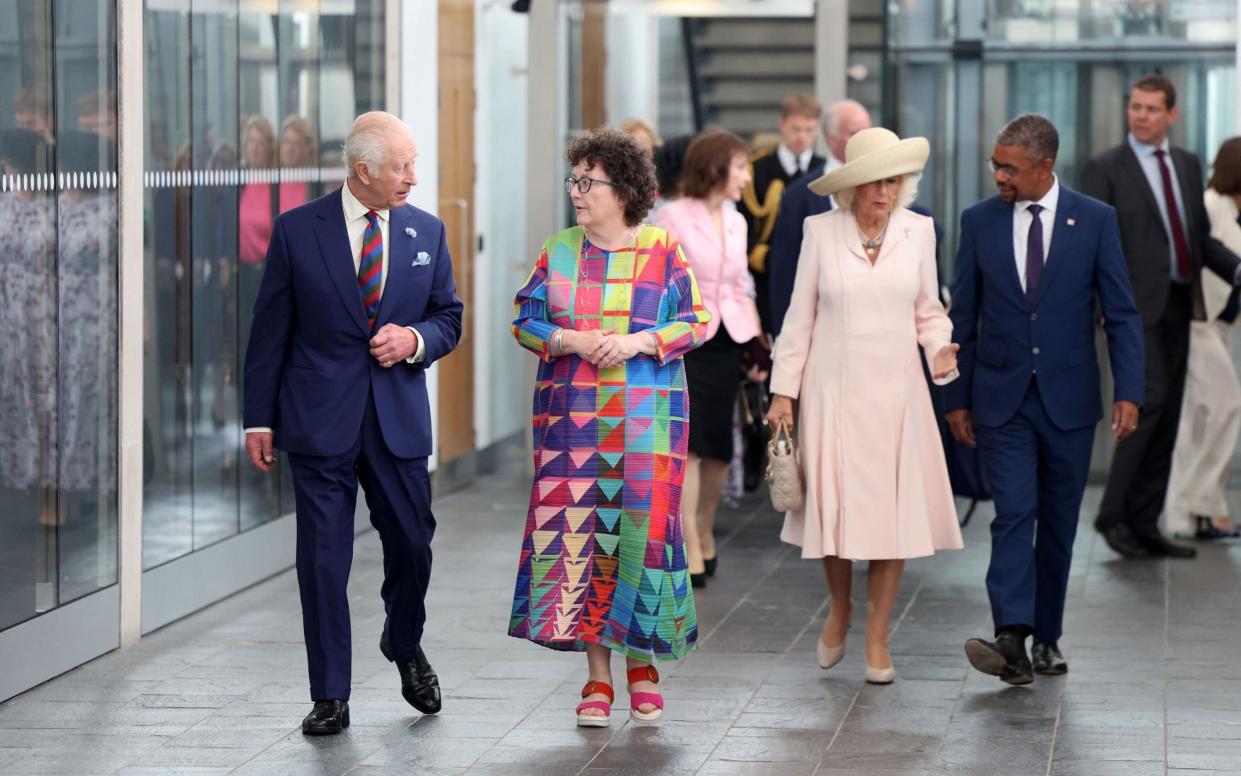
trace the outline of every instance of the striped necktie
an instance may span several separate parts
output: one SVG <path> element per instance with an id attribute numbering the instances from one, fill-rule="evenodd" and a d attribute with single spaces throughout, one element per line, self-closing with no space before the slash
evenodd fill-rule
<path id="1" fill-rule="evenodd" d="M 368 223 L 363 236 L 363 244 L 358 271 L 358 280 L 365 312 L 371 329 L 373 330 L 381 297 L 381 289 L 383 242 L 377 215 L 374 211 L 368 211 L 365 215 Z"/>

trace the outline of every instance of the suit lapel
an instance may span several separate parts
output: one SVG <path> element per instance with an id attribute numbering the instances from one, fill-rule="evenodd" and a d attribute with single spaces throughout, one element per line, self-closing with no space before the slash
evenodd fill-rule
<path id="1" fill-rule="evenodd" d="M 338 189 L 334 194 L 325 198 L 317 216 L 319 220 L 315 230 L 319 248 L 330 278 L 337 289 L 343 303 L 352 319 L 369 335 L 369 328 L 364 312 L 361 295 L 353 262 L 353 255 L 345 222 L 340 192 Z"/>
<path id="2" fill-rule="evenodd" d="M 1051 240 L 1044 270 L 1035 301 L 1035 307 L 1039 304 L 1047 292 L 1048 286 L 1052 283 L 1059 268 L 1068 260 L 1067 255 L 1076 232 L 1077 213 L 1076 198 L 1062 184 L 1058 205 L 1054 215 L 1054 223 Z"/>
<path id="3" fill-rule="evenodd" d="M 1024 302 L 1025 298 L 1017 268 L 1013 244 L 1013 228 L 1014 208 L 1012 204 L 1005 202 L 997 197 L 995 201 L 999 210 L 994 221 L 995 229 L 993 233 L 994 255 L 1000 265 L 999 269 L 1000 275 L 1008 279 L 1009 291 Z"/>
<path id="4" fill-rule="evenodd" d="M 408 206 L 390 210 L 389 223 L 388 270 L 384 285 L 384 289 L 376 319 L 376 328 L 386 323 L 397 305 L 414 271 L 412 264 L 417 234 L 412 227 L 412 214 Z M 413 234 L 405 232 L 408 227 Z"/>
<path id="5" fill-rule="evenodd" d="M 1121 148 L 1120 157 L 1121 166 L 1131 178 L 1131 185 L 1141 192 L 1145 201 L 1154 217 L 1162 220 L 1162 216 L 1149 182 L 1139 160 L 1127 141 Z"/>
<path id="6" fill-rule="evenodd" d="M 1172 168 L 1177 179 L 1184 207 L 1183 211 L 1186 229 L 1186 237 L 1197 233 L 1200 226 L 1194 222 L 1196 210 L 1189 204 L 1188 193 L 1194 190 L 1194 183 L 1188 178 L 1189 168 L 1189 162 L 1181 150 L 1169 146 L 1171 152 L 1169 156 L 1172 161 Z M 1191 241 L 1191 255 L 1192 253 L 1192 238 Z"/>

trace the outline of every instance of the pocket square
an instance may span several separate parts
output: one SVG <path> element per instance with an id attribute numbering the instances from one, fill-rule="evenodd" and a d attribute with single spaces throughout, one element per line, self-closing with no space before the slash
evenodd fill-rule
<path id="1" fill-rule="evenodd" d="M 429 253 L 420 250 L 416 255 L 412 263 L 412 266 L 421 266 L 429 264 L 430 258 Z"/>

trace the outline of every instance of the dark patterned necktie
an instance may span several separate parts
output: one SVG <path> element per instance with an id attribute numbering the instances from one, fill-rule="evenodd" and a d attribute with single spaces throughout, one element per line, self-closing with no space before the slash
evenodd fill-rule
<path id="1" fill-rule="evenodd" d="M 363 244 L 358 272 L 358 280 L 365 312 L 371 329 L 374 329 L 381 293 L 383 243 L 377 215 L 374 211 L 368 211 L 365 216 L 368 223 L 363 236 Z"/>
<path id="2" fill-rule="evenodd" d="M 1039 214 L 1044 208 L 1037 204 L 1032 204 L 1026 209 L 1032 215 L 1032 222 L 1027 236 L 1026 257 L 1026 297 L 1029 305 L 1033 305 L 1037 296 L 1038 289 L 1044 267 L 1043 232 L 1043 226 Z"/>
<path id="3" fill-rule="evenodd" d="M 1176 255 L 1176 261 L 1177 273 L 1180 279 L 1189 279 L 1191 274 L 1189 250 L 1172 184 L 1171 177 L 1165 158 L 1166 153 L 1163 149 L 1159 149 L 1154 152 L 1157 159 L 1160 171 L 1163 192 Z"/>

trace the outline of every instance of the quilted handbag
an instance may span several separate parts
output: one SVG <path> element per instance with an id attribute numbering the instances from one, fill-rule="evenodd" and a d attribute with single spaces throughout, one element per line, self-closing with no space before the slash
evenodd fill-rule
<path id="1" fill-rule="evenodd" d="M 774 509 L 779 512 L 798 511 L 802 509 L 804 498 L 804 489 L 795 442 L 785 423 L 781 421 L 768 443 L 768 463 L 766 477 L 769 484 L 771 501 Z"/>

